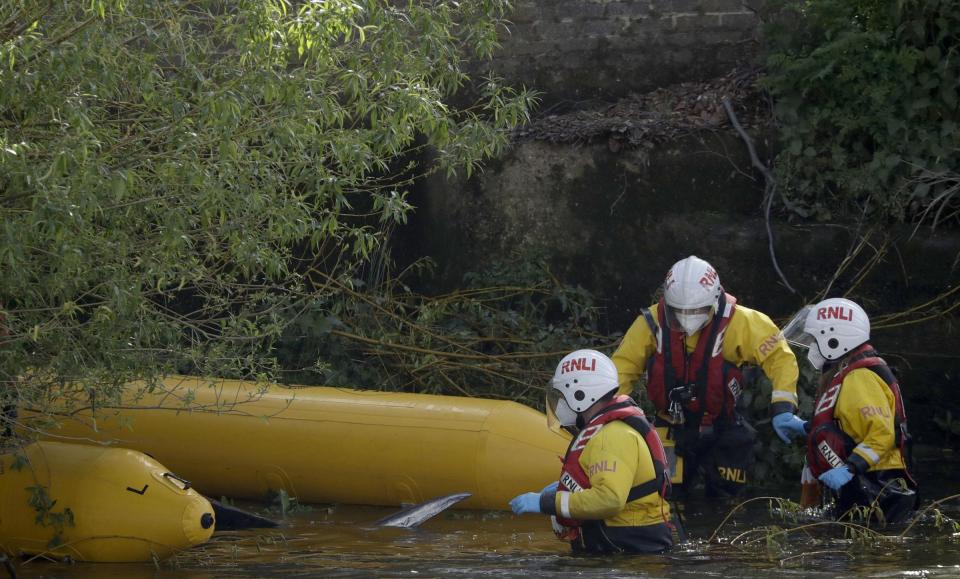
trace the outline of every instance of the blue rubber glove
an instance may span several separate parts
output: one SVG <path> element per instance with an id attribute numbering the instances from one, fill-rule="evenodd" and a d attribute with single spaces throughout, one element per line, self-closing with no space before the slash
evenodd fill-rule
<path id="1" fill-rule="evenodd" d="M 558 481 L 553 481 L 547 485 L 542 489 L 541 494 L 551 492 L 555 492 L 559 490 Z"/>
<path id="2" fill-rule="evenodd" d="M 790 412 L 784 412 L 773 416 L 772 425 L 776 433 L 785 443 L 789 443 L 792 438 L 799 436 L 806 436 L 805 428 L 806 422 Z"/>
<path id="3" fill-rule="evenodd" d="M 527 492 L 512 499 L 509 503 L 513 512 L 516 514 L 533 513 L 541 513 L 540 506 L 540 493 L 534 492 Z"/>
<path id="4" fill-rule="evenodd" d="M 853 475 L 845 464 L 841 466 L 835 467 L 819 476 L 819 480 L 831 489 L 835 491 L 839 491 L 841 487 L 847 483 L 853 478 Z"/>

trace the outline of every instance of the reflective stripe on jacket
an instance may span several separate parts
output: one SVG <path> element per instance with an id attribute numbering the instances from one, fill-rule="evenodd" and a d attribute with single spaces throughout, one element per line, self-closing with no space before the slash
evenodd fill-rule
<path id="1" fill-rule="evenodd" d="M 555 495 L 553 512 L 566 527 L 577 527 L 578 521 L 603 520 L 608 526 L 639 526 L 662 523 L 669 518 L 669 506 L 659 490 L 669 487 L 669 481 L 664 478 L 665 453 L 655 430 L 650 427 L 646 436 L 627 422 L 630 417 L 644 417 L 642 412 L 628 397 L 617 397 L 611 405 L 613 411 L 599 414 L 585 426 L 570 445 L 560 479 L 561 488 Z M 623 406 L 624 401 L 629 401 L 629 406 Z"/>
<path id="2" fill-rule="evenodd" d="M 850 437 L 855 445 L 850 456 L 845 459 L 860 472 L 905 468 L 902 449 L 906 436 L 906 418 L 898 383 L 882 358 L 878 357 L 869 344 L 865 344 L 848 356 L 849 362 L 843 364 L 817 398 L 811 425 L 811 433 L 820 425 L 835 421 L 841 430 Z"/>

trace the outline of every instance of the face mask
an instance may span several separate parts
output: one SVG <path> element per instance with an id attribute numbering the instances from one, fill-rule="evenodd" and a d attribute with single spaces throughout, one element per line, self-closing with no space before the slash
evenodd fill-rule
<path id="1" fill-rule="evenodd" d="M 817 371 L 822 371 L 824 365 L 827 360 L 822 355 L 817 344 L 815 343 L 809 346 L 808 350 L 807 359 Z"/>
<path id="2" fill-rule="evenodd" d="M 709 314 L 685 314 L 677 313 L 675 316 L 679 324 L 687 335 L 692 335 L 706 325 L 709 320 Z"/>
<path id="3" fill-rule="evenodd" d="M 558 401 L 554 409 L 554 413 L 559 421 L 561 426 L 571 426 L 575 424 L 577 419 L 577 413 L 573 411 L 567 403 L 565 399 L 561 397 Z"/>

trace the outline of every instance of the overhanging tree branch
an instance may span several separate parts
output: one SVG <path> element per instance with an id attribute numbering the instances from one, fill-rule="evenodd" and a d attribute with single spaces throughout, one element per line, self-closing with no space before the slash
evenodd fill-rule
<path id="1" fill-rule="evenodd" d="M 763 174 L 765 183 L 764 190 L 764 204 L 765 222 L 768 239 L 768 246 L 771 259 L 776 272 L 787 289 L 795 294 L 799 293 L 792 286 L 786 278 L 779 266 L 774 246 L 774 239 L 770 219 L 771 208 L 776 190 L 776 181 L 770 169 L 760 161 L 756 153 L 755 147 L 751 138 L 742 127 L 735 113 L 728 97 L 724 97 L 722 101 L 727 114 L 733 126 L 747 146 L 752 165 Z"/>

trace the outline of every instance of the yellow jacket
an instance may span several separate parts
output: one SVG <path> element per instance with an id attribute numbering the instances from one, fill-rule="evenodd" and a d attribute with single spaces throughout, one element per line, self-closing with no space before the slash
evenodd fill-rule
<path id="1" fill-rule="evenodd" d="M 796 388 L 799 372 L 795 355 L 781 335 L 779 329 L 766 314 L 738 304 L 732 315 L 722 343 L 722 356 L 726 361 L 738 366 L 749 363 L 758 365 L 773 384 L 771 403 L 774 415 L 784 411 L 796 412 L 798 401 Z M 631 394 L 637 379 L 645 372 L 648 359 L 655 354 L 657 347 L 656 338 L 651 331 L 645 318 L 641 314 L 631 325 L 612 357 L 619 374 L 619 394 Z M 685 339 L 687 353 L 693 352 L 702 333 L 698 332 Z M 658 305 L 654 304 L 649 309 L 654 321 L 658 319 Z"/>
<path id="2" fill-rule="evenodd" d="M 644 439 L 637 431 L 622 421 L 614 420 L 604 425 L 587 443 L 579 459 L 579 463 L 589 478 L 591 488 L 575 492 L 559 491 L 556 495 L 554 506 L 559 517 L 580 520 L 604 520 L 608 526 L 643 526 L 662 523 L 670 519 L 669 504 L 656 492 L 628 503 L 626 501 L 631 488 L 654 478 L 655 472 L 652 458 Z"/>
<path id="3" fill-rule="evenodd" d="M 834 419 L 838 421 L 840 428 L 857 443 L 850 458 L 854 463 L 859 462 L 855 456 L 864 461 L 868 471 L 905 468 L 902 455 L 896 444 L 895 409 L 895 399 L 893 393 L 886 383 L 874 372 L 867 368 L 859 368 L 852 371 L 844 377 L 834 411 Z"/>

